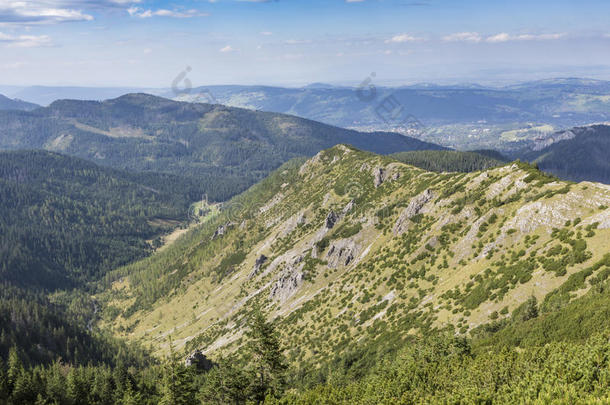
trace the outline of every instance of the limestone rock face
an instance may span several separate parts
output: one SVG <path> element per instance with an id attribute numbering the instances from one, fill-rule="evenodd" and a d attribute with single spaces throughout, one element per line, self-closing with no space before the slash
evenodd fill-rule
<path id="1" fill-rule="evenodd" d="M 214 233 L 211 239 L 215 239 L 224 235 L 229 229 L 234 227 L 236 223 L 231 222 L 219 226 Z"/>
<path id="2" fill-rule="evenodd" d="M 225 234 L 226 229 L 224 225 L 220 225 L 213 234 L 212 239 L 215 239 Z"/>
<path id="3" fill-rule="evenodd" d="M 374 184 L 375 188 L 379 187 L 385 180 L 385 171 L 384 169 L 380 167 L 376 167 L 374 170 Z"/>
<path id="4" fill-rule="evenodd" d="M 207 371 L 211 370 L 215 364 L 204 355 L 201 351 L 197 350 L 188 356 L 185 361 L 185 365 L 188 367 L 192 366 L 197 368 L 198 370 Z"/>
<path id="5" fill-rule="evenodd" d="M 335 268 L 339 266 L 346 266 L 350 264 L 355 259 L 359 249 L 358 245 L 351 239 L 341 239 L 343 240 L 334 241 L 331 245 L 328 251 L 327 256 L 327 260 L 329 268 Z"/>
<path id="6" fill-rule="evenodd" d="M 250 274 L 248 275 L 248 279 L 251 279 L 257 275 L 262 267 L 267 261 L 268 260 L 267 256 L 263 255 L 261 255 L 256 259 L 254 267 Z"/>
<path id="7" fill-rule="evenodd" d="M 338 221 L 339 217 L 335 212 L 331 210 L 328 214 L 325 221 L 325 227 L 328 229 L 332 229 L 337 221 Z"/>
<path id="8" fill-rule="evenodd" d="M 412 199 L 407 207 L 402 212 L 397 220 L 393 229 L 393 233 L 396 235 L 400 235 L 407 231 L 409 227 L 411 218 L 420 213 L 425 204 L 430 201 L 433 197 L 433 192 L 429 189 L 427 189 Z"/>
<path id="9" fill-rule="evenodd" d="M 284 269 L 281 273 L 277 281 L 272 285 L 269 297 L 270 299 L 279 300 L 280 302 L 284 302 L 294 294 L 303 283 L 304 275 L 302 270 L 304 266 L 303 256 L 296 256 Z"/>
<path id="10" fill-rule="evenodd" d="M 352 200 L 343 208 L 342 213 L 344 215 L 345 215 L 350 212 L 353 208 L 355 203 L 354 204 L 354 200 Z"/>

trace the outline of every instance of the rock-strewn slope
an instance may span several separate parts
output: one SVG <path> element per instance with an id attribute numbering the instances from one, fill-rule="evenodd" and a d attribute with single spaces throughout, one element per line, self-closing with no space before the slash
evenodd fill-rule
<path id="1" fill-rule="evenodd" d="M 250 311 L 258 305 L 279 322 L 290 360 L 313 358 L 345 349 L 353 339 L 390 330 L 413 334 L 428 328 L 447 328 L 464 335 L 479 325 L 508 315 L 532 295 L 545 305 L 559 305 L 589 289 L 588 279 L 609 274 L 610 187 L 598 184 L 560 182 L 526 165 L 514 163 L 488 171 L 465 174 L 426 172 L 382 156 L 361 152 L 343 145 L 321 152 L 306 162 L 294 162 L 279 169 L 271 177 L 225 205 L 222 214 L 176 242 L 173 247 L 149 259 L 118 271 L 111 289 L 104 294 L 109 315 L 106 322 L 119 334 L 149 343 L 160 350 L 167 350 L 170 335 L 175 345 L 212 354 L 219 349 L 230 350 L 241 343 L 242 328 Z M 546 295 L 563 285 L 562 294 Z M 212 237 L 219 226 L 224 226 L 223 234 Z"/>

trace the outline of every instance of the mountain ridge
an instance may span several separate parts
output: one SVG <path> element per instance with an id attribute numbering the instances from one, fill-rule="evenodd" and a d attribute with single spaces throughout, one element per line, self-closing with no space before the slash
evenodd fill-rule
<path id="1" fill-rule="evenodd" d="M 463 336 L 495 319 L 505 319 L 532 294 L 540 301 L 591 267 L 593 275 L 606 268 L 602 258 L 608 251 L 604 242 L 610 233 L 610 187 L 598 184 L 561 182 L 521 162 L 473 173 L 432 173 L 383 157 L 341 145 L 321 152 L 309 160 L 288 163 L 261 182 L 227 204 L 219 215 L 176 242 L 174 248 L 116 271 L 106 279 L 107 290 L 99 297 L 117 318 L 104 320 L 104 327 L 112 326 L 118 335 L 154 346 L 158 353 L 167 352 L 170 335 L 177 349 L 200 350 L 213 357 L 219 350 L 234 350 L 241 345 L 244 321 L 252 309 L 262 306 L 282 332 L 283 341 L 292 342 L 286 353 L 291 362 L 315 362 L 332 353 L 342 353 L 352 340 L 389 331 L 416 335 L 423 331 L 446 330 Z M 581 294 L 587 291 L 589 284 L 569 288 Z M 560 302 L 570 301 L 570 295 L 562 294 Z"/>
<path id="2" fill-rule="evenodd" d="M 610 184 L 610 164 L 608 157 L 610 150 L 610 125 L 600 124 L 582 127 L 578 127 L 556 133 L 551 136 L 551 141 L 544 139 L 536 150 L 521 152 L 520 157 L 537 164 L 540 168 L 564 179 L 576 181 L 588 180 Z"/>
<path id="3" fill-rule="evenodd" d="M 41 148 L 91 160 L 101 165 L 130 170 L 164 172 L 188 176 L 199 179 L 205 186 L 209 199 L 218 201 L 227 199 L 258 181 L 287 160 L 299 156 L 310 156 L 325 148 L 341 143 L 349 143 L 361 148 L 381 153 L 428 149 L 446 149 L 440 146 L 397 134 L 380 132 L 366 133 L 343 129 L 293 116 L 248 110 L 209 104 L 179 102 L 145 94 L 131 94 L 103 102 L 95 101 L 57 100 L 48 107 L 29 112 L 0 112 L 0 149 Z"/>
<path id="4" fill-rule="evenodd" d="M 32 103 L 27 102 L 19 99 L 12 99 L 0 94 L 0 110 L 12 110 L 31 111 L 36 109 L 40 107 L 39 105 Z"/>

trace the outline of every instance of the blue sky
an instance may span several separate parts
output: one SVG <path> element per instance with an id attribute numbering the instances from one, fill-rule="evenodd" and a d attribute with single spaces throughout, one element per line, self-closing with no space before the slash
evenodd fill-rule
<path id="1" fill-rule="evenodd" d="M 345 84 L 357 83 L 374 71 L 379 83 L 398 85 L 416 82 L 460 82 L 501 83 L 552 77 L 578 76 L 610 79 L 610 0 L 360 0 L 266 0 L 0 0 L 0 83 L 7 85 L 67 85 L 169 87 L 173 79 L 188 66 L 190 70 L 188 76 L 194 85 L 225 84 L 263 84 L 296 86 L 314 82 Z"/>

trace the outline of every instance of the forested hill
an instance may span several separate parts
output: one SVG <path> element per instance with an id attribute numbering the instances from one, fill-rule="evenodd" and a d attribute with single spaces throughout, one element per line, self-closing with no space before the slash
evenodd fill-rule
<path id="1" fill-rule="evenodd" d="M 558 133 L 554 135 L 561 140 L 537 151 L 523 153 L 524 158 L 537 164 L 541 169 L 552 173 L 564 179 L 576 181 L 588 180 L 610 184 L 610 125 L 596 125 L 587 127 L 580 127 Z"/>
<path id="2" fill-rule="evenodd" d="M 0 269 L 1 281 L 28 288 L 51 289 L 73 286 L 95 279 L 105 272 L 129 261 L 143 257 L 152 250 L 147 241 L 170 229 L 177 222 L 185 219 L 190 203 L 201 196 L 199 184 L 171 175 L 126 173 L 113 169 L 100 167 L 90 162 L 45 151 L 0 152 Z"/>
<path id="3" fill-rule="evenodd" d="M 299 156 L 311 156 L 321 150 L 340 143 L 350 144 L 361 149 L 384 154 L 409 150 L 442 149 L 442 147 L 393 133 L 361 133 L 287 115 L 248 110 L 217 105 L 178 102 L 144 94 L 130 94 L 102 102 L 65 100 L 54 102 L 49 107 L 30 112 L 0 111 L 0 149 L 32 148 L 51 150 L 91 160 L 102 165 L 139 171 L 155 171 L 184 175 L 198 179 L 211 200 L 224 200 L 244 190 L 289 159 Z"/>
<path id="4" fill-rule="evenodd" d="M 19 110 L 30 111 L 35 109 L 39 107 L 38 105 L 20 100 L 16 99 L 11 99 L 1 94 L 0 95 L 0 110 Z"/>
<path id="5" fill-rule="evenodd" d="M 507 159 L 497 152 L 493 151 L 470 152 L 456 151 L 444 151 L 433 150 L 429 151 L 421 151 L 401 152 L 390 155 L 393 158 L 401 162 L 415 166 L 428 171 L 439 172 L 470 172 L 484 170 L 507 163 Z"/>

